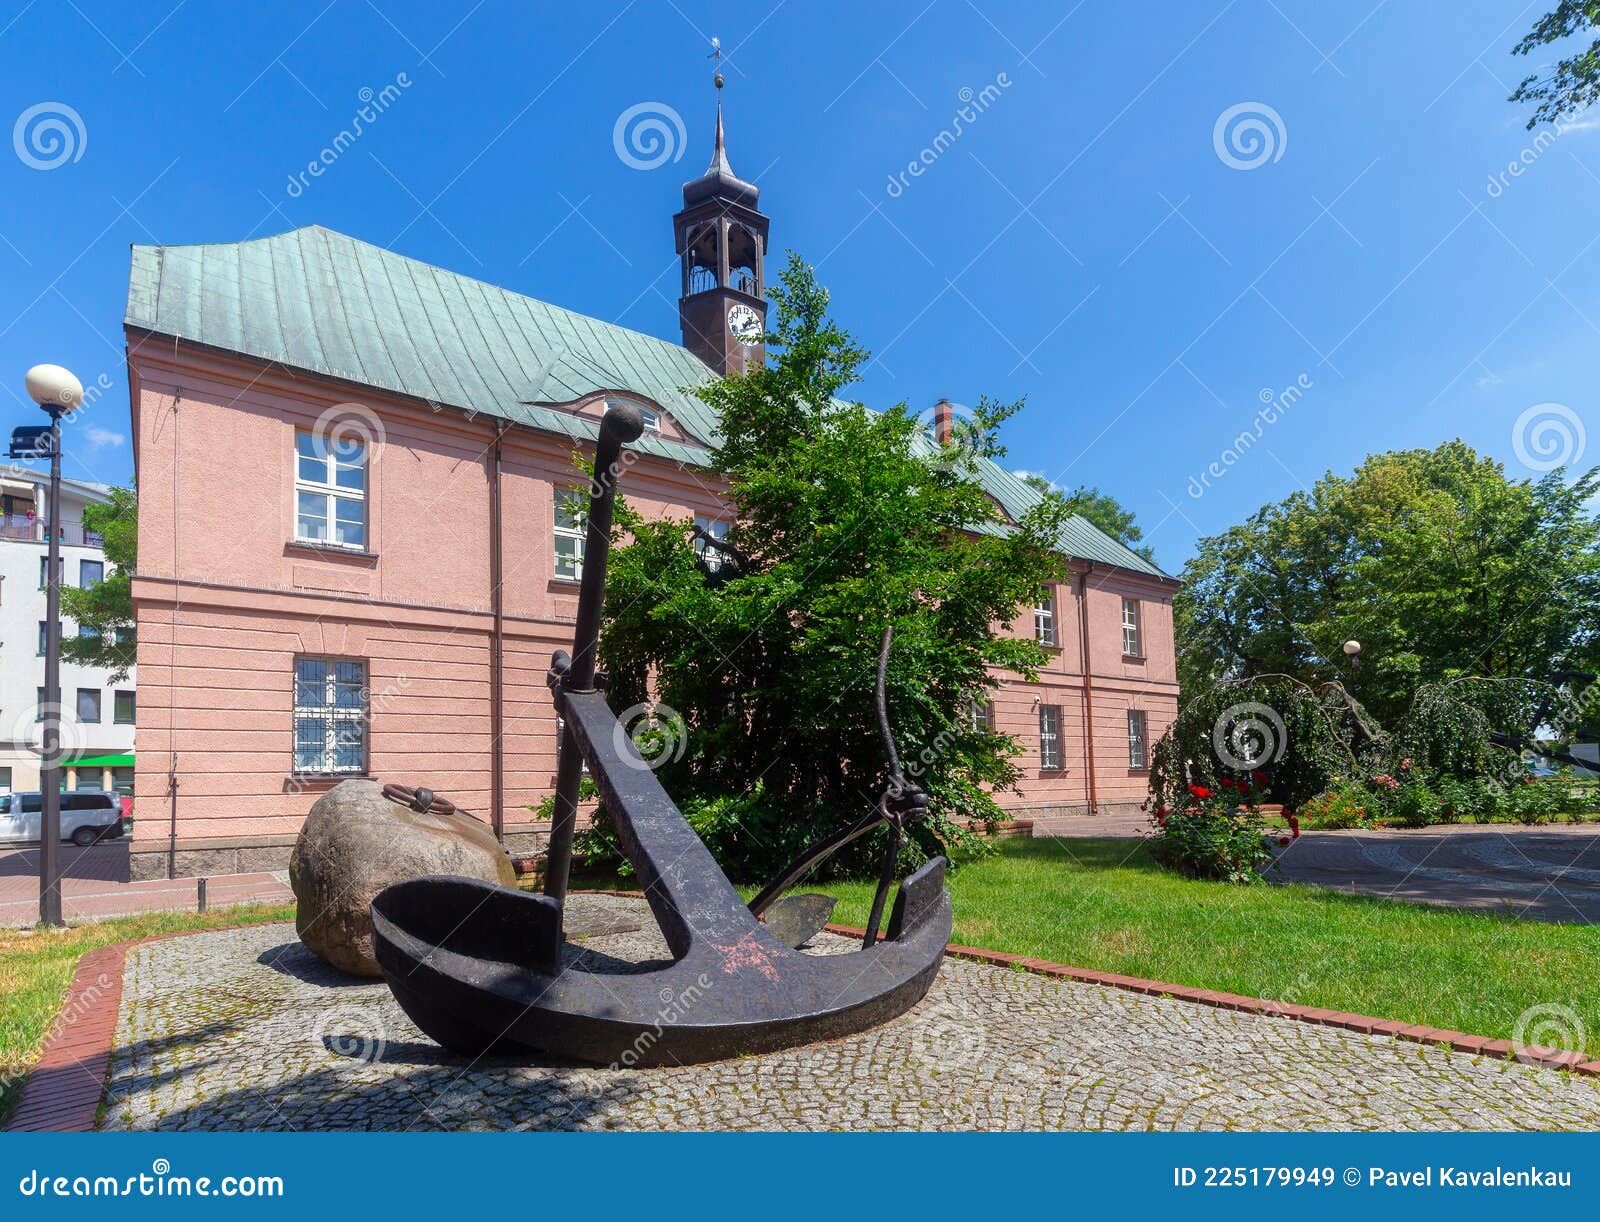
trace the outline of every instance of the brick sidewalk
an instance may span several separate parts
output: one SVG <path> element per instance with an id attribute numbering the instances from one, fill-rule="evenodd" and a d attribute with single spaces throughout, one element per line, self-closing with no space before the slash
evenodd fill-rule
<path id="1" fill-rule="evenodd" d="M 108 844 L 82 848 L 62 846 L 63 890 L 63 915 L 69 923 L 160 910 L 191 910 L 197 907 L 198 891 L 196 878 L 127 882 L 126 845 Z M 38 921 L 37 848 L 0 852 L 0 927 L 30 926 Z M 219 907 L 252 902 L 278 903 L 293 900 L 292 892 L 281 878 L 269 872 L 212 877 L 208 881 L 208 906 Z"/>

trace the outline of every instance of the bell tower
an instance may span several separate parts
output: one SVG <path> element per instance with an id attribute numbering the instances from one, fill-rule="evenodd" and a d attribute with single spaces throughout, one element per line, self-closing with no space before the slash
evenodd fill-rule
<path id="1" fill-rule="evenodd" d="M 760 368 L 764 362 L 763 336 L 768 305 L 764 295 L 764 267 L 769 221 L 759 209 L 759 188 L 734 176 L 726 152 L 721 100 L 724 77 L 719 70 L 713 80 L 718 91 L 714 151 L 705 175 L 683 186 L 684 207 L 673 217 L 675 241 L 681 267 L 680 324 L 683 344 L 721 375 L 729 376 Z"/>

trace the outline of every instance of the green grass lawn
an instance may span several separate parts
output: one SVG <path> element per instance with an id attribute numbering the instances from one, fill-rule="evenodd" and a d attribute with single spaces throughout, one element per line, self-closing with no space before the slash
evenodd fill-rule
<path id="1" fill-rule="evenodd" d="M 191 912 L 159 912 L 88 923 L 53 932 L 0 930 L 0 1123 L 4 1122 L 19 1095 L 27 1072 L 39 1055 L 40 1045 L 57 1014 L 79 958 L 88 951 L 108 944 L 164 933 L 221 928 L 294 918 L 293 904 L 272 906 L 251 905 L 213 910 L 203 915 Z"/>
<path id="2" fill-rule="evenodd" d="M 1590 1056 L 1600 1056 L 1600 927 L 1552 924 L 1354 896 L 1301 885 L 1239 887 L 1187 880 L 1156 867 L 1139 841 L 1085 840 L 1003 840 L 995 855 L 965 865 L 951 876 L 956 942 L 1094 969 L 1319 1007 L 1416 1022 L 1496 1038 L 1512 1038 L 1520 1014 L 1533 1006 L 1552 1003 L 1569 1007 L 1580 1016 Z M 805 887 L 838 896 L 837 922 L 864 925 L 873 890 L 871 882 L 844 882 Z"/>

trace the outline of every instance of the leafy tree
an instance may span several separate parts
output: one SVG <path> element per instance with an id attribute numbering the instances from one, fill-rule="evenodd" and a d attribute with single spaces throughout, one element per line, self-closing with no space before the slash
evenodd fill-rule
<path id="1" fill-rule="evenodd" d="M 1537 107 L 1525 126 L 1530 130 L 1542 122 L 1558 122 L 1582 112 L 1600 96 L 1600 38 L 1596 38 L 1585 48 L 1560 60 L 1546 75 L 1530 74 L 1520 83 L 1509 100 L 1517 102 L 1537 102 Z M 1554 10 L 1542 16 L 1513 49 L 1513 54 L 1526 56 L 1548 45 L 1600 25 L 1600 5 L 1588 0 L 1560 0 Z"/>
<path id="2" fill-rule="evenodd" d="M 63 585 L 60 592 L 63 614 L 78 623 L 79 635 L 62 638 L 62 658 L 75 663 L 111 669 L 110 682 L 122 682 L 135 662 L 136 653 L 134 608 L 131 593 L 131 579 L 137 567 L 137 495 L 133 488 L 112 488 L 108 503 L 86 503 L 83 512 L 83 526 L 103 536 L 105 556 L 110 568 L 101 581 L 87 590 Z"/>
<path id="3" fill-rule="evenodd" d="M 996 629 L 1018 618 L 1046 582 L 1064 576 L 1065 561 L 1052 547 L 1066 516 L 1058 498 L 1049 498 L 1006 528 L 977 478 L 976 459 L 1001 455 L 995 431 L 1019 406 L 982 402 L 958 443 L 939 448 L 902 404 L 881 414 L 841 399 L 867 355 L 828 317 L 828 297 L 809 267 L 792 255 L 772 298 L 776 316 L 765 368 L 697 391 L 721 421 L 710 463 L 736 513 L 727 537 L 728 563 L 713 575 L 697 562 L 692 521 L 645 522 L 627 505 L 619 506 L 618 535 L 632 535 L 611 557 L 602 648 L 614 708 L 660 703 L 640 736 L 664 783 L 731 876 L 752 879 L 768 875 L 811 840 L 856 820 L 878 802 L 890 775 L 872 701 L 884 626 L 895 630 L 886 681 L 889 712 L 905 770 L 929 793 L 932 807 L 908 860 L 968 840 L 968 822 L 991 823 L 1003 817 L 992 792 L 1016 786 L 1015 745 L 977 713 L 997 685 L 991 666 L 1030 679 L 1046 656 L 1034 640 Z M 880 831 L 839 867 L 863 867 L 884 843 Z M 586 848 L 606 845 L 611 833 L 603 814 Z"/>
<path id="4" fill-rule="evenodd" d="M 1153 549 L 1148 545 L 1139 546 L 1143 536 L 1142 529 L 1136 524 L 1134 512 L 1123 506 L 1117 499 L 1094 486 L 1082 485 L 1069 492 L 1062 492 L 1043 476 L 1035 473 L 1022 473 L 1021 478 L 1032 488 L 1044 495 L 1060 495 L 1064 500 L 1068 513 L 1080 516 L 1151 563 L 1155 563 Z"/>
<path id="5" fill-rule="evenodd" d="M 1596 470 L 1569 483 L 1560 469 L 1535 482 L 1508 479 L 1500 465 L 1457 440 L 1429 449 L 1371 455 L 1351 476 L 1326 475 L 1315 486 L 1255 512 L 1245 523 L 1200 541 L 1175 601 L 1181 681 L 1189 699 L 1223 679 L 1282 673 L 1314 686 L 1338 676 L 1382 724 L 1397 724 L 1420 685 L 1468 676 L 1548 680 L 1561 669 L 1593 669 L 1600 638 L 1600 526 L 1589 504 L 1600 484 Z M 1348 638 L 1362 642 L 1359 667 L 1351 670 L 1340 651 Z"/>

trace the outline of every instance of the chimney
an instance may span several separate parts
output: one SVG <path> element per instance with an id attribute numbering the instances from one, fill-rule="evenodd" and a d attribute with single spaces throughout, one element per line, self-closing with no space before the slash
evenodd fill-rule
<path id="1" fill-rule="evenodd" d="M 942 445 L 949 444 L 953 435 L 953 408 L 947 397 L 942 397 L 934 406 L 934 432 L 936 440 Z"/>

